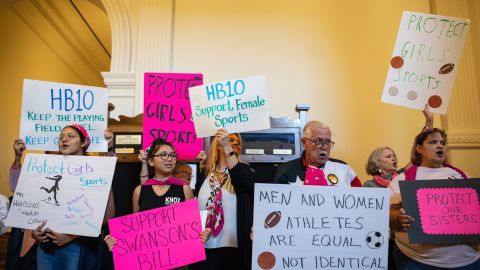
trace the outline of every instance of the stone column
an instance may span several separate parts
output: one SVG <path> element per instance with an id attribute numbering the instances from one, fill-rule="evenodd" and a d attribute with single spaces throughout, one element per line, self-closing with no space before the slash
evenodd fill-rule
<path id="1" fill-rule="evenodd" d="M 105 83 L 109 90 L 109 99 L 116 107 L 111 117 L 121 115 L 132 116 L 143 113 L 143 80 L 144 72 L 170 72 L 171 68 L 172 42 L 173 12 L 174 4 L 173 0 L 101 0 L 109 16 L 112 32 L 112 56 L 110 72 L 102 72 Z"/>

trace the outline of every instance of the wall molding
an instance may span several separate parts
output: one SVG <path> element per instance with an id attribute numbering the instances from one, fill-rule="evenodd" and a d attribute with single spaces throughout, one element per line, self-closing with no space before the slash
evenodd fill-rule
<path id="1" fill-rule="evenodd" d="M 461 148 L 462 149 L 467 148 L 476 149 L 480 149 L 480 130 L 474 131 L 475 130 L 470 130 L 466 132 L 456 132 L 450 131 L 448 134 L 448 145 L 450 149 L 457 149 Z"/>
<path id="2" fill-rule="evenodd" d="M 108 70 L 110 63 L 110 58 L 78 13 L 69 1 L 49 1 L 27 0 L 25 1 L 16 1 L 11 7 L 14 12 L 53 52 L 63 62 L 70 68 L 72 72 L 78 76 L 82 83 L 89 85 L 102 85 L 102 78 L 98 70 Z"/>

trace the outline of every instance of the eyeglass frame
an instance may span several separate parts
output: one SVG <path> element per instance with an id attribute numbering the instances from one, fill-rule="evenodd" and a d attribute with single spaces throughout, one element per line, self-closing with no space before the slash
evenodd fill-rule
<path id="1" fill-rule="evenodd" d="M 154 154 L 153 157 L 157 157 L 157 156 L 161 158 L 159 159 L 166 161 L 170 157 L 171 160 L 177 159 L 178 158 L 178 154 L 174 152 L 170 153 L 164 152 L 160 152 L 162 153 Z"/>
<path id="2" fill-rule="evenodd" d="M 324 141 L 316 140 L 312 140 L 308 138 L 304 137 L 304 139 L 305 139 L 315 144 L 313 145 L 317 148 L 327 147 L 327 148 L 332 149 L 334 147 L 335 143 L 334 141 L 328 140 L 322 140 Z M 328 146 L 327 145 L 328 143 Z"/>

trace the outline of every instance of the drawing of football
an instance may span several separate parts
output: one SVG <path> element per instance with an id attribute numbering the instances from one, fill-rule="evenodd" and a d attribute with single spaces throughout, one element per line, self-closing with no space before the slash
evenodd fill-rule
<path id="1" fill-rule="evenodd" d="M 384 239 L 383 235 L 379 232 L 375 231 L 372 231 L 368 233 L 366 237 L 366 243 L 368 247 L 372 249 L 376 249 L 380 248 L 383 244 L 384 243 Z"/>
<path id="2" fill-rule="evenodd" d="M 266 251 L 260 254 L 257 259 L 257 264 L 258 262 L 259 267 L 266 270 L 271 269 L 275 266 L 276 260 L 275 256 L 270 252 Z"/>
<path id="3" fill-rule="evenodd" d="M 281 212 L 279 211 L 274 211 L 267 215 L 266 219 L 265 217 L 264 227 L 267 228 L 271 228 L 275 226 L 280 222 L 281 216 Z"/>
<path id="4" fill-rule="evenodd" d="M 439 71 L 439 74 L 447 74 L 451 72 L 454 68 L 454 64 L 450 63 L 448 64 L 446 64 L 441 67 Z"/>

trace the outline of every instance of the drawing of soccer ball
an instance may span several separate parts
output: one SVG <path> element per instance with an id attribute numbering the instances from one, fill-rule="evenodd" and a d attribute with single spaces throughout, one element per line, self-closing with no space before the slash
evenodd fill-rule
<path id="1" fill-rule="evenodd" d="M 384 237 L 380 232 L 374 231 L 372 231 L 368 233 L 366 237 L 366 243 L 369 248 L 373 249 L 377 249 L 381 247 L 383 245 L 384 241 Z"/>

